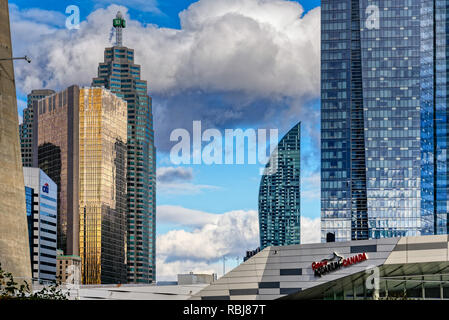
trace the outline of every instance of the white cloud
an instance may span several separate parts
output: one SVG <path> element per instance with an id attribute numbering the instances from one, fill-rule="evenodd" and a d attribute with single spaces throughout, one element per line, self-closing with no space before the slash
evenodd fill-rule
<path id="1" fill-rule="evenodd" d="M 309 172 L 305 171 L 304 173 L 306 174 L 310 174 L 310 175 L 302 177 L 301 178 L 302 189 L 301 192 L 301 198 L 305 200 L 314 200 L 318 201 L 320 200 L 321 192 L 321 177 L 320 172 Z"/>
<path id="2" fill-rule="evenodd" d="M 206 191 L 210 191 L 219 190 L 221 187 L 211 185 L 197 184 L 183 182 L 165 183 L 161 182 L 157 182 L 157 186 L 158 194 L 171 195 L 193 195 L 200 194 Z"/>
<path id="3" fill-rule="evenodd" d="M 158 224 L 162 222 L 169 223 L 175 222 L 188 227 L 194 227 L 193 231 L 179 230 L 172 230 L 157 237 L 157 268 L 158 280 L 175 279 L 178 273 L 196 272 L 217 273 L 219 269 L 218 264 L 220 259 L 224 256 L 231 258 L 239 257 L 243 258 L 247 250 L 259 247 L 259 233 L 257 212 L 240 210 L 228 212 L 221 214 L 215 214 L 173 206 L 162 206 L 157 208 Z"/>
<path id="4" fill-rule="evenodd" d="M 124 44 L 136 50 L 136 62 L 143 64 L 143 78 L 149 81 L 151 92 L 165 92 L 195 88 L 203 90 L 235 91 L 268 97 L 274 95 L 317 96 L 319 91 L 319 45 L 320 29 L 319 8 L 312 10 L 301 18 L 304 10 L 298 3 L 280 0 L 263 1 L 257 0 L 200 0 L 180 14 L 182 30 L 159 28 L 153 25 L 145 26 L 127 16 L 127 9 L 116 5 L 94 11 L 81 24 L 80 30 L 55 29 L 43 20 L 27 21 L 25 11 L 12 10 L 12 26 L 16 47 L 26 46 L 27 53 L 34 58 L 32 67 L 18 66 L 16 75 L 19 88 L 25 93 L 39 86 L 60 89 L 74 83 L 88 86 L 96 73 L 98 63 L 103 60 L 103 51 L 108 42 L 111 20 L 119 9 L 126 14 L 128 24 L 124 34 Z"/>
<path id="5" fill-rule="evenodd" d="M 186 226 L 190 226 L 201 227 L 207 224 L 216 224 L 220 216 L 216 214 L 209 213 L 197 210 L 189 209 L 178 206 L 165 205 L 157 206 L 157 224 L 163 223 L 176 224 Z"/>
<path id="6" fill-rule="evenodd" d="M 256 211 L 248 211 L 238 210 L 217 215 L 216 221 L 211 221 L 209 215 L 205 216 L 206 220 L 203 224 L 191 232 L 183 230 L 172 230 L 158 237 L 157 247 L 159 255 L 164 255 L 168 253 L 167 257 L 171 260 L 189 259 L 192 260 L 215 260 L 225 255 L 242 256 L 245 254 L 245 250 L 252 249 L 258 246 L 258 217 Z"/>
<path id="7" fill-rule="evenodd" d="M 186 273 L 191 271 L 209 273 L 220 273 L 221 267 L 220 260 L 224 255 L 232 261 L 235 257 L 243 258 L 247 251 L 259 247 L 259 228 L 257 211 L 253 210 L 246 211 L 242 210 L 233 211 L 222 214 L 216 214 L 184 208 L 179 206 L 157 206 L 157 224 L 177 224 L 193 230 L 173 230 L 157 236 L 157 268 L 158 280 L 174 280 L 178 273 Z M 320 218 L 313 219 L 306 217 L 301 217 L 301 243 L 320 243 Z"/>
<path id="8" fill-rule="evenodd" d="M 158 2 L 155 0 L 114 0 L 113 3 L 120 5 L 126 6 L 130 8 L 136 9 L 143 12 L 153 13 L 158 14 L 162 14 L 162 13 L 158 7 Z M 110 4 L 112 0 L 96 0 L 97 4 Z"/>
<path id="9" fill-rule="evenodd" d="M 302 244 L 311 243 L 320 243 L 321 241 L 321 219 L 319 218 L 314 218 L 314 219 L 302 216 L 301 219 L 301 242 Z"/>
<path id="10" fill-rule="evenodd" d="M 156 172 L 158 181 L 163 182 L 183 181 L 189 181 L 193 179 L 193 173 L 192 168 L 178 167 L 159 167 Z"/>

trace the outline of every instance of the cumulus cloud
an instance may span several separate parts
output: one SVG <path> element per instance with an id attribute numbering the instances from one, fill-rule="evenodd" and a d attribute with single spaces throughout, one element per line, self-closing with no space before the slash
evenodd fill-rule
<path id="1" fill-rule="evenodd" d="M 172 230 L 157 237 L 157 250 L 158 254 L 157 265 L 158 280 L 175 279 L 178 273 L 196 272 L 217 273 L 217 263 L 224 255 L 230 258 L 240 257 L 242 258 L 247 250 L 256 248 L 259 244 L 259 233 L 257 212 L 253 210 L 248 211 L 240 210 L 232 211 L 221 214 L 215 214 L 173 206 L 160 206 L 158 210 L 158 223 L 177 223 L 184 226 L 193 227 L 193 231 L 179 230 Z"/>
<path id="2" fill-rule="evenodd" d="M 220 258 L 225 255 L 238 256 L 244 256 L 245 250 L 258 247 L 258 219 L 256 211 L 249 211 L 237 210 L 218 215 L 216 220 L 207 222 L 191 232 L 184 230 L 173 230 L 163 235 L 159 236 L 157 249 L 160 255 L 168 253 L 166 261 L 168 262 L 178 260 L 215 260 Z"/>
<path id="3" fill-rule="evenodd" d="M 313 172 L 309 175 L 305 176 L 301 178 L 302 187 L 301 194 L 302 199 L 313 200 L 319 201 L 320 199 L 321 181 L 321 177 L 320 172 Z"/>
<path id="4" fill-rule="evenodd" d="M 158 225 L 166 223 L 189 227 L 192 231 L 182 230 L 172 230 L 157 237 L 158 267 L 158 280 L 175 279 L 177 273 L 196 272 L 217 273 L 217 264 L 223 256 L 230 258 L 243 257 L 247 250 L 254 249 L 259 246 L 259 228 L 257 210 L 239 210 L 227 212 L 223 214 L 216 214 L 184 208 L 179 206 L 158 206 L 158 212 L 157 221 Z M 320 218 L 301 217 L 301 243 L 315 243 L 320 242 Z"/>
<path id="5" fill-rule="evenodd" d="M 313 243 L 320 243 L 321 241 L 320 233 L 321 231 L 321 223 L 320 218 L 315 218 L 301 217 L 301 242 L 302 244 Z"/>
<path id="6" fill-rule="evenodd" d="M 114 5 L 93 12 L 81 23 L 80 30 L 51 30 L 46 20 L 33 20 L 39 27 L 29 31 L 36 35 L 35 39 L 27 46 L 36 59 L 35 68 L 47 72 L 31 73 L 22 70 L 18 75 L 18 82 L 25 81 L 21 86 L 26 92 L 32 89 L 27 83 L 42 82 L 49 77 L 48 86 L 61 88 L 72 83 L 89 84 L 94 76 L 108 38 L 112 18 L 119 9 L 124 13 L 128 21 L 124 39 L 125 44 L 136 49 L 137 60 L 144 64 L 142 77 L 149 81 L 152 91 L 157 93 L 174 90 L 197 89 L 219 91 L 243 91 L 265 96 L 276 94 L 287 95 L 304 95 L 317 94 L 319 86 L 319 9 L 315 9 L 301 17 L 304 11 L 298 3 L 281 0 L 262 1 L 258 0 L 201 0 L 191 6 L 180 14 L 182 30 L 159 28 L 154 25 L 144 25 L 129 17 L 125 7 Z M 21 11 L 16 7 L 11 11 L 13 35 L 18 43 L 22 34 L 16 34 L 17 29 L 24 29 L 28 15 L 33 10 Z M 49 31 L 53 31 L 53 35 L 48 37 Z M 90 72 L 84 72 L 88 66 Z"/>
<path id="7" fill-rule="evenodd" d="M 288 126 L 296 123 L 305 101 L 319 97 L 319 70 L 320 8 L 305 13 L 301 5 L 295 2 L 282 0 L 199 0 L 180 14 L 181 29 L 160 28 L 154 25 L 141 23 L 129 16 L 126 7 L 114 5 L 105 8 L 99 8 L 89 14 L 78 30 L 68 30 L 39 19 L 27 20 L 31 13 L 15 7 L 11 14 L 14 50 L 33 57 L 32 65 L 17 64 L 16 73 L 17 85 L 22 94 L 37 88 L 52 88 L 58 90 L 72 84 L 89 85 L 96 74 L 98 63 L 103 60 L 104 47 L 113 45 L 109 42 L 111 20 L 120 9 L 125 15 L 128 23 L 124 33 L 124 44 L 135 49 L 137 63 L 142 64 L 142 78 L 148 80 L 150 93 L 154 99 L 154 109 L 156 140 L 159 151 L 166 151 L 170 148 L 169 133 L 175 128 L 190 128 L 193 120 L 202 120 L 206 127 L 231 128 L 237 125 L 250 125 L 273 124 L 277 118 L 292 119 Z M 131 6 L 137 1 L 127 2 L 123 5 Z"/>
<path id="8" fill-rule="evenodd" d="M 193 179 L 193 175 L 192 168 L 176 167 L 159 167 L 161 168 L 157 168 L 157 180 L 161 182 L 185 181 L 190 181 Z"/>
<path id="9" fill-rule="evenodd" d="M 114 0 L 113 2 L 120 5 L 124 5 L 130 8 L 136 9 L 140 11 L 149 13 L 162 14 L 162 13 L 158 7 L 158 2 L 155 0 Z M 109 0 L 96 0 L 98 6 L 99 5 L 105 4 L 109 4 L 112 2 Z"/>
<path id="10" fill-rule="evenodd" d="M 157 224 L 162 223 L 175 224 L 175 225 L 200 227 L 209 224 L 216 224 L 219 218 L 219 215 L 205 212 L 199 210 L 195 210 L 184 208 L 180 206 L 162 205 L 157 207 Z"/>
<path id="11" fill-rule="evenodd" d="M 157 177 L 157 186 L 158 194 L 171 195 L 190 195 L 202 193 L 204 191 L 212 190 L 216 190 L 221 189 L 217 186 L 208 185 L 200 184 L 195 184 L 190 182 L 193 178 L 193 172 L 192 168 L 178 167 L 172 167 L 162 167 L 158 168 L 156 173 Z"/>

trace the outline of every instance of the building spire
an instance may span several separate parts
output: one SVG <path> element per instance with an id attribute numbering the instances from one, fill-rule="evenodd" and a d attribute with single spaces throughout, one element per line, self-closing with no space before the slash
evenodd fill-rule
<path id="1" fill-rule="evenodd" d="M 123 28 L 127 27 L 126 26 L 126 22 L 121 12 L 117 12 L 116 18 L 113 19 L 113 27 L 115 28 L 116 32 L 116 46 L 120 46 L 119 47 L 123 46 L 122 38 L 122 34 Z"/>

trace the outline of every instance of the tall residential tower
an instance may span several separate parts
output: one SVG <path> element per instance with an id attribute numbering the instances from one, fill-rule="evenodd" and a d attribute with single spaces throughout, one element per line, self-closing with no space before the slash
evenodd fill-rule
<path id="1" fill-rule="evenodd" d="M 447 1 L 380 0 L 375 2 L 364 0 L 323 0 L 321 20 L 321 180 L 321 191 L 322 241 L 333 238 L 337 241 L 447 233 L 447 219 L 449 203 L 447 195 L 448 173 L 448 129 L 446 99 L 447 39 Z"/>
<path id="2" fill-rule="evenodd" d="M 261 180 L 259 195 L 259 218 L 260 248 L 262 249 L 268 246 L 277 246 L 295 244 L 300 244 L 300 140 L 301 124 L 298 123 L 281 139 L 278 145 L 271 155 Z"/>
<path id="3" fill-rule="evenodd" d="M 93 79 L 92 86 L 103 87 L 109 89 L 118 96 L 123 98 L 128 103 L 128 161 L 127 182 L 128 186 L 127 247 L 128 283 L 152 283 L 156 278 L 155 250 L 156 246 L 155 240 L 156 232 L 156 182 L 155 178 L 156 164 L 156 153 L 154 142 L 152 107 L 151 99 L 148 95 L 147 82 L 141 79 L 141 67 L 134 62 L 134 50 L 123 46 L 122 31 L 127 26 L 120 11 L 112 22 L 116 32 L 116 45 L 110 48 L 106 48 L 104 54 L 104 62 L 99 64 L 97 77 Z"/>

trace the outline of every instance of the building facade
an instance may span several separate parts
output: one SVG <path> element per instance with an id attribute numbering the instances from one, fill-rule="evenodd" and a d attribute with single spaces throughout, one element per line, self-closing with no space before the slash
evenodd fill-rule
<path id="1" fill-rule="evenodd" d="M 445 42 L 444 27 L 447 22 L 445 12 L 445 2 L 433 1 L 418 2 L 407 0 L 370 2 L 366 0 L 353 0 L 331 1 L 322 1 L 321 33 L 321 102 L 321 202 L 322 242 L 331 237 L 337 241 L 447 233 L 448 200 L 447 195 L 447 145 L 448 137 L 445 98 L 446 84 L 443 71 L 446 61 L 444 45 L 436 46 Z"/>
<path id="2" fill-rule="evenodd" d="M 273 300 L 277 299 L 356 300 L 401 298 L 416 299 L 449 299 L 449 277 L 447 273 L 449 266 L 449 243 L 447 234 L 427 236 L 378 239 L 268 247 L 194 295 L 192 300 Z M 378 289 L 372 282 L 376 276 L 378 281 Z"/>
<path id="3" fill-rule="evenodd" d="M 32 274 L 33 280 L 41 283 L 56 282 L 56 277 L 57 224 L 57 186 L 41 169 L 29 167 L 23 167 L 24 177 L 29 237 L 30 241 L 30 250 Z"/>
<path id="4" fill-rule="evenodd" d="M 30 253 L 25 201 L 24 183 L 19 140 L 16 90 L 14 78 L 14 72 L 11 37 L 8 3 L 8 0 L 0 0 L 0 58 L 0 91 L 1 95 L 0 104 L 0 228 L 0 263 L 2 269 L 13 274 L 15 280 L 20 283 L 25 280 L 29 282 L 31 278 Z"/>
<path id="5" fill-rule="evenodd" d="M 259 192 L 259 221 L 260 243 L 261 249 L 274 245 L 279 245 L 300 244 L 300 142 L 301 124 L 298 123 L 282 138 L 270 157 L 261 180 Z"/>
<path id="6" fill-rule="evenodd" d="M 108 283 L 126 283 L 126 171 L 127 107 L 125 101 L 106 89 L 98 88 L 81 88 L 73 85 L 65 90 L 34 103 L 34 138 L 33 147 L 34 163 L 58 184 L 58 247 L 67 255 L 81 256 L 81 276 L 83 283 L 91 284 Z"/>
<path id="7" fill-rule="evenodd" d="M 64 255 L 60 249 L 57 255 L 57 273 L 56 275 L 58 284 L 66 285 L 68 284 L 77 285 L 81 285 L 81 257 L 74 255 Z"/>
<path id="8" fill-rule="evenodd" d="M 33 167 L 37 167 L 43 170 L 57 185 L 58 226 L 57 247 L 67 254 L 79 255 L 79 215 L 78 204 L 79 150 L 79 86 L 70 86 L 64 90 L 42 99 L 33 102 Z"/>
<path id="9" fill-rule="evenodd" d="M 126 283 L 126 240 L 127 186 L 126 182 L 127 150 L 126 146 L 127 136 L 127 103 L 108 90 L 100 88 L 80 88 L 79 119 L 79 201 L 80 235 L 79 234 L 81 265 L 81 276 L 83 284 L 120 283 Z"/>
<path id="10" fill-rule="evenodd" d="M 51 90 L 43 89 L 38 90 L 33 90 L 27 97 L 27 107 L 23 111 L 23 117 L 22 122 L 19 126 L 20 141 L 23 167 L 32 167 L 33 163 L 32 149 L 33 135 L 33 102 L 55 93 L 55 91 Z"/>
<path id="11" fill-rule="evenodd" d="M 134 50 L 123 46 L 122 41 L 122 32 L 125 25 L 125 21 L 119 12 L 113 24 L 116 30 L 117 41 L 116 46 L 104 49 L 104 62 L 99 64 L 97 77 L 93 79 L 92 86 L 108 88 L 114 93 L 128 102 L 128 155 L 127 178 L 128 188 L 127 245 L 128 283 L 150 283 L 156 280 L 156 265 L 155 261 L 156 239 L 156 182 L 155 178 L 156 166 L 156 153 L 154 142 L 152 107 L 151 99 L 148 95 L 147 81 L 141 79 L 141 67 L 134 62 Z"/>

